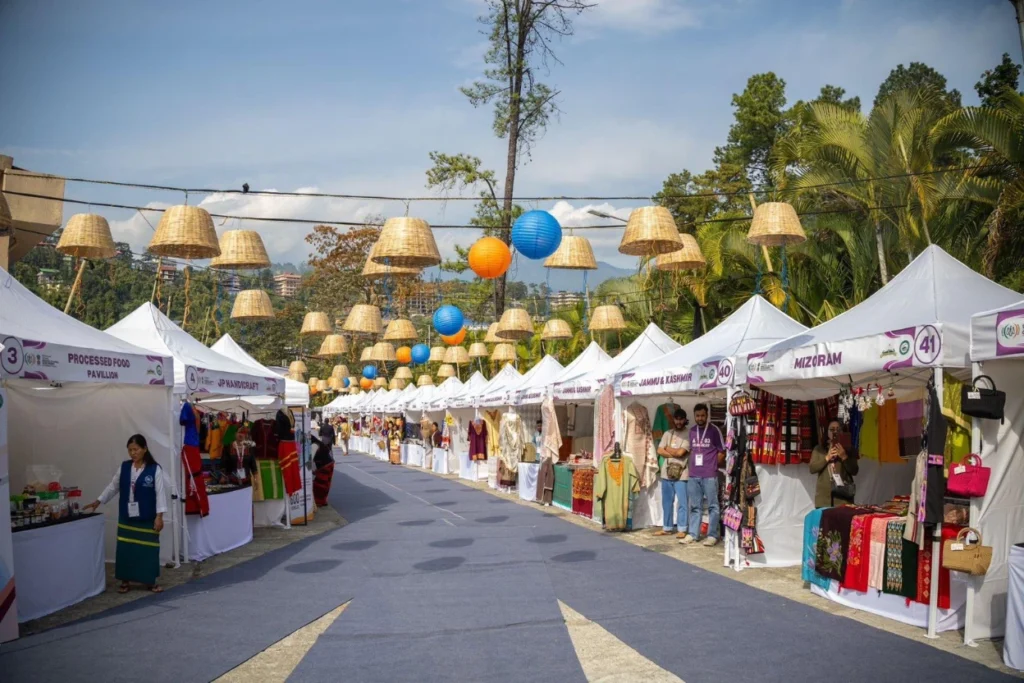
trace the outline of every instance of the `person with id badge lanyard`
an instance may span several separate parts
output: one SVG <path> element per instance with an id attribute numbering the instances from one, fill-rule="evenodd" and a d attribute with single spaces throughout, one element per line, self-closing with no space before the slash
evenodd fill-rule
<path id="1" fill-rule="evenodd" d="M 157 583 L 160 569 L 160 533 L 163 528 L 163 514 L 167 511 L 165 474 L 149 452 L 146 439 L 137 433 L 129 439 L 127 446 L 129 459 L 124 461 L 98 499 L 85 506 L 84 510 L 91 511 L 119 496 L 115 576 L 120 582 L 118 593 L 127 593 L 131 582 L 141 583 L 154 594 L 164 591 Z"/>
<path id="2" fill-rule="evenodd" d="M 700 536 L 704 500 L 707 500 L 709 515 L 708 531 L 703 545 L 711 547 L 718 543 L 720 531 L 720 509 L 718 485 L 718 470 L 720 461 L 724 460 L 725 448 L 723 436 L 717 426 L 709 422 L 709 410 L 707 405 L 702 403 L 695 406 L 694 411 L 695 424 L 690 431 L 690 441 L 691 447 L 687 493 L 690 511 L 689 516 L 689 535 L 680 542 L 687 546 L 697 541 Z"/>
<path id="3" fill-rule="evenodd" d="M 856 454 L 843 445 L 843 432 L 841 424 L 838 420 L 834 419 L 829 422 L 827 429 L 827 448 L 820 444 L 813 449 L 809 467 L 811 473 L 817 475 L 815 494 L 815 508 L 821 508 L 853 503 L 856 491 L 854 480 L 859 471 L 859 462 Z"/>

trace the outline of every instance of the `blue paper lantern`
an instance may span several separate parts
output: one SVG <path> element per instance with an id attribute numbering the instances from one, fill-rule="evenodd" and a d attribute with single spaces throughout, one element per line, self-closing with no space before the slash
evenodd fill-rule
<path id="1" fill-rule="evenodd" d="M 418 365 L 427 363 L 429 359 L 430 353 L 429 347 L 427 345 L 420 343 L 412 347 L 411 353 L 412 361 Z"/>
<path id="2" fill-rule="evenodd" d="M 345 377 L 342 381 L 343 381 L 343 387 L 345 388 L 349 388 L 351 383 L 349 378 Z"/>
<path id="3" fill-rule="evenodd" d="M 521 215 L 512 226 L 511 239 L 513 244 L 518 252 L 531 259 L 544 259 L 552 255 L 559 247 L 562 237 L 561 227 L 556 218 L 547 211 L 539 210 L 531 210 Z"/>
<path id="4" fill-rule="evenodd" d="M 460 309 L 453 305 L 447 304 L 438 308 L 433 317 L 433 323 L 435 328 L 439 334 L 446 336 L 454 335 L 462 329 L 464 320 L 463 315 Z"/>
<path id="5" fill-rule="evenodd" d="M 372 365 L 365 365 L 362 371 L 362 374 L 364 378 L 371 380 L 375 379 L 377 375 L 377 368 Z"/>

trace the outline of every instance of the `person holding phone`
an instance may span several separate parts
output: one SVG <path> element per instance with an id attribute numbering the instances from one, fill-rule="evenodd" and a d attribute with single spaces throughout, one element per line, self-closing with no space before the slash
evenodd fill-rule
<path id="1" fill-rule="evenodd" d="M 817 445 L 813 450 L 809 467 L 811 473 L 817 475 L 815 494 L 815 508 L 831 507 L 854 502 L 854 478 L 859 472 L 858 456 L 842 444 L 843 427 L 837 418 L 828 423 L 826 443 Z"/>

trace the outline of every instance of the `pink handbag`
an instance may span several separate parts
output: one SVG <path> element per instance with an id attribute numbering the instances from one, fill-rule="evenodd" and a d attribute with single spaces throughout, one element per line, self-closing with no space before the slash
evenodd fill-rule
<path id="1" fill-rule="evenodd" d="M 980 457 L 975 454 L 971 454 L 961 462 L 951 467 L 947 483 L 948 492 L 955 495 L 967 497 L 982 497 L 986 493 L 991 473 L 991 468 L 982 466 Z"/>

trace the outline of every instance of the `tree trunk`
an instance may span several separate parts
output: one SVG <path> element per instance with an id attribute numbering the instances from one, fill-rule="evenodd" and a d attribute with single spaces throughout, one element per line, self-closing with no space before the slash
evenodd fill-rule
<path id="1" fill-rule="evenodd" d="M 878 256 L 880 275 L 883 286 L 888 283 L 888 274 L 885 249 L 883 240 L 882 229 L 880 224 L 876 219 L 875 224 L 875 236 Z"/>

